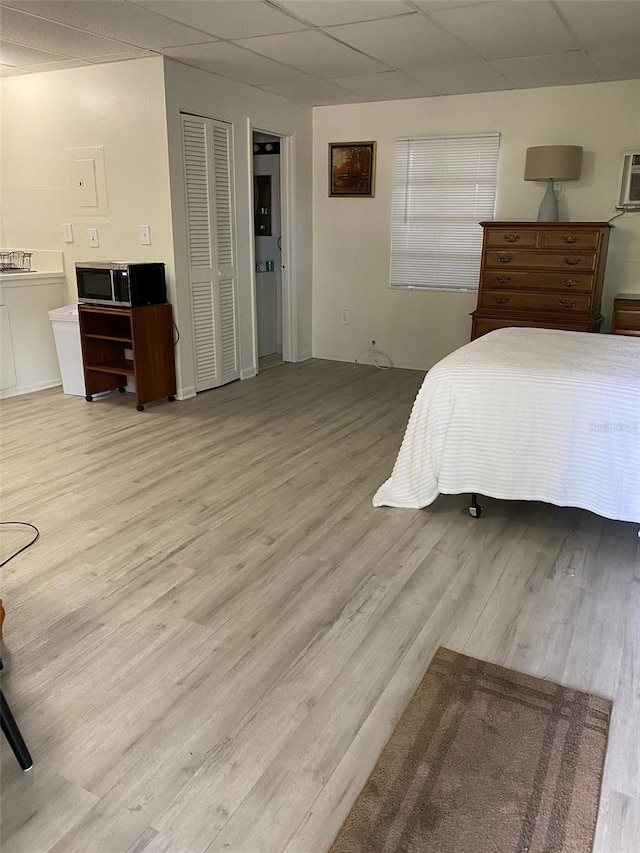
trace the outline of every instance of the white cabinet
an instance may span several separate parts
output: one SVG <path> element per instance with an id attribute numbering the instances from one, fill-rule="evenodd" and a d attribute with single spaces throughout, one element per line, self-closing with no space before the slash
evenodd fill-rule
<path id="1" fill-rule="evenodd" d="M 60 375 L 51 324 L 47 311 L 64 305 L 65 278 L 62 273 L 32 273 L 22 273 L 0 274 L 0 344 L 2 363 L 1 370 L 2 378 L 0 396 L 7 397 L 61 385 Z"/>

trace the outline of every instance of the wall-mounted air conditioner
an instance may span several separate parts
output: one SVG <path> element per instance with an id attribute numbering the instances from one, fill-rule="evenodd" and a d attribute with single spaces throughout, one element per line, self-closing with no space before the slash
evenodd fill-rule
<path id="1" fill-rule="evenodd" d="M 640 152 L 625 152 L 623 158 L 620 176 L 617 208 L 627 210 L 640 210 Z"/>

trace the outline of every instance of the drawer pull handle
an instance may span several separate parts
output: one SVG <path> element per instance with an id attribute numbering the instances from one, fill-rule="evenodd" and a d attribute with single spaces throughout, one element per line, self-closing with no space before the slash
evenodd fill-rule
<path id="1" fill-rule="evenodd" d="M 569 244 L 573 244 L 578 242 L 580 238 L 576 235 L 563 235 L 561 239 L 564 243 Z"/>
<path id="2" fill-rule="evenodd" d="M 568 279 L 562 280 L 562 284 L 566 287 L 575 287 L 578 283 L 578 281 L 574 279 Z"/>
<path id="3" fill-rule="evenodd" d="M 514 243 L 520 240 L 520 234 L 509 233 L 511 234 L 503 234 L 505 242 Z"/>
<path id="4" fill-rule="evenodd" d="M 499 254 L 498 259 L 500 263 L 509 263 L 513 260 L 513 256 L 509 255 L 500 255 Z"/>
<path id="5" fill-rule="evenodd" d="M 509 302 L 509 297 L 494 297 L 494 299 L 495 303 L 500 304 L 505 304 Z"/>
<path id="6" fill-rule="evenodd" d="M 579 264 L 581 260 L 579 257 L 573 256 L 569 256 L 571 257 L 565 257 L 565 263 L 569 265 L 574 266 Z"/>
<path id="7" fill-rule="evenodd" d="M 569 308 L 575 307 L 576 303 L 574 300 L 566 300 L 560 299 L 559 303 L 562 307 Z"/>
<path id="8" fill-rule="evenodd" d="M 496 281 L 502 284 L 505 284 L 511 281 L 511 277 L 509 276 L 499 275 L 495 277 Z"/>

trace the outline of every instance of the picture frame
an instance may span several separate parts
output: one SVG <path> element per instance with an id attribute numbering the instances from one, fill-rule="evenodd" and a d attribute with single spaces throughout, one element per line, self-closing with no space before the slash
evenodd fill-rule
<path id="1" fill-rule="evenodd" d="M 375 187 L 376 141 L 366 142 L 329 142 L 329 197 L 374 197 Z"/>

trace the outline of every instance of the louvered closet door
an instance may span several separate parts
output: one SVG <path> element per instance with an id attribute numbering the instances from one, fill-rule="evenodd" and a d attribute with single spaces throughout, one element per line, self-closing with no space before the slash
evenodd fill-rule
<path id="1" fill-rule="evenodd" d="M 192 300 L 196 381 L 196 392 L 218 386 L 239 378 L 237 296 L 234 250 L 233 215 L 233 190 L 230 147 L 231 129 L 229 124 L 196 116 L 182 115 L 187 211 L 189 265 Z"/>

